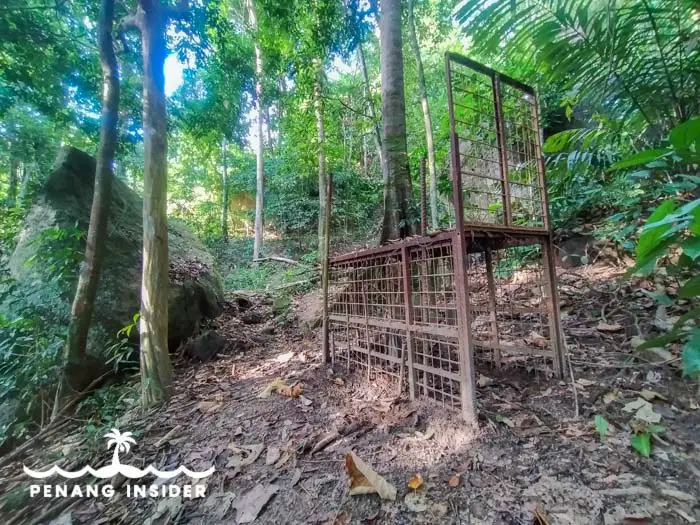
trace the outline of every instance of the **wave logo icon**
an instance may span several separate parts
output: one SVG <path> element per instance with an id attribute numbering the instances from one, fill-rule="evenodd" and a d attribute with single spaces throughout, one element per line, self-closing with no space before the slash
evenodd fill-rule
<path id="1" fill-rule="evenodd" d="M 202 472 L 192 471 L 183 465 L 172 471 L 161 471 L 150 465 L 145 469 L 140 469 L 120 462 L 119 453 L 128 453 L 132 444 L 136 443 L 130 431 L 122 433 L 117 429 L 112 428 L 104 437 L 108 439 L 107 446 L 108 450 L 114 446 L 114 450 L 111 464 L 95 469 L 88 465 L 77 471 L 71 472 L 65 470 L 56 465 L 44 471 L 35 471 L 23 465 L 24 472 L 31 477 L 37 479 L 43 479 L 57 474 L 67 479 L 76 479 L 88 474 L 103 479 L 111 478 L 118 474 L 130 479 L 138 479 L 150 474 L 163 479 L 171 479 L 181 474 L 197 480 L 205 478 L 213 474 L 215 470 L 214 466 Z"/>

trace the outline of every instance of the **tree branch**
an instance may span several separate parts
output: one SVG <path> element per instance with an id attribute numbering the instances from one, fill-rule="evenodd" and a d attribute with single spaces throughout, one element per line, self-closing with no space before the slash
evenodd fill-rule
<path id="1" fill-rule="evenodd" d="M 117 24 L 116 29 L 117 33 L 120 35 L 120 39 L 122 39 L 125 32 L 131 29 L 137 29 L 140 31 L 142 30 L 143 26 L 144 17 L 142 9 L 138 7 L 135 13 L 132 13 L 123 17 L 121 21 Z"/>

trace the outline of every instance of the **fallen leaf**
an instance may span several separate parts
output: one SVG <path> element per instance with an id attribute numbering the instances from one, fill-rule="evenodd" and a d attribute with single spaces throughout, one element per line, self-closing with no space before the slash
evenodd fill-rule
<path id="1" fill-rule="evenodd" d="M 405 495 L 404 502 L 410 511 L 415 512 L 422 512 L 427 511 L 429 507 L 426 501 L 426 497 L 425 493 L 421 492 L 411 492 Z"/>
<path id="2" fill-rule="evenodd" d="M 427 440 L 431 439 L 434 435 L 436 431 L 432 428 L 428 428 L 425 433 L 418 431 L 415 432 L 416 437 L 421 440 Z"/>
<path id="3" fill-rule="evenodd" d="M 582 378 L 576 379 L 576 383 L 583 387 L 591 386 L 596 384 L 596 382 L 588 379 Z"/>
<path id="4" fill-rule="evenodd" d="M 259 398 L 266 398 L 270 396 L 273 392 L 277 392 L 282 388 L 287 386 L 285 380 L 281 378 L 277 378 L 269 383 L 258 395 Z"/>
<path id="5" fill-rule="evenodd" d="M 144 520 L 144 525 L 162 525 L 174 523 L 177 516 L 178 515 L 183 504 L 182 499 L 178 497 L 179 498 L 164 498 L 159 501 L 155 510 L 150 517 Z"/>
<path id="6" fill-rule="evenodd" d="M 424 481 L 423 477 L 419 474 L 415 474 L 408 482 L 408 487 L 414 490 L 416 490 L 422 486 L 424 482 Z"/>
<path id="7" fill-rule="evenodd" d="M 341 377 L 335 377 L 333 380 L 333 382 L 341 386 L 345 386 L 345 382 L 343 378 Z"/>
<path id="8" fill-rule="evenodd" d="M 460 474 L 458 473 L 450 477 L 448 481 L 448 485 L 452 487 L 457 487 L 460 483 Z"/>
<path id="9" fill-rule="evenodd" d="M 289 453 L 288 452 L 284 452 L 281 457 L 277 462 L 274 467 L 278 469 L 280 468 L 285 464 L 288 462 L 291 457 Z"/>
<path id="10" fill-rule="evenodd" d="M 278 389 L 279 394 L 287 397 L 296 398 L 300 396 L 303 392 L 303 383 L 297 383 L 292 386 L 283 386 Z"/>
<path id="11" fill-rule="evenodd" d="M 290 480 L 290 487 L 294 487 L 299 481 L 301 479 L 302 473 L 301 469 L 297 468 L 298 469 L 295 469 Z"/>
<path id="12" fill-rule="evenodd" d="M 281 455 L 280 449 L 276 447 L 268 447 L 266 456 L 265 465 L 269 466 L 277 462 Z"/>
<path id="13" fill-rule="evenodd" d="M 291 360 L 294 356 L 294 353 L 295 352 L 292 351 L 281 354 L 274 359 L 276 362 L 282 364 L 287 362 Z"/>
<path id="14" fill-rule="evenodd" d="M 482 374 L 479 374 L 479 376 L 477 380 L 477 385 L 482 388 L 491 385 L 494 381 L 493 379 Z"/>
<path id="15" fill-rule="evenodd" d="M 610 404 L 610 403 L 619 399 L 619 394 L 615 391 L 608 391 L 603 397 L 603 401 L 605 405 Z"/>
<path id="16" fill-rule="evenodd" d="M 644 422 L 650 423 L 652 424 L 659 423 L 661 419 L 661 414 L 655 412 L 651 403 L 642 397 L 640 397 L 635 400 L 625 405 L 622 410 L 626 412 L 630 412 L 635 411 L 634 418 Z"/>
<path id="17" fill-rule="evenodd" d="M 647 401 L 651 401 L 657 398 L 666 401 L 667 399 L 666 397 L 650 389 L 644 389 L 640 392 L 640 396 L 647 400 Z"/>
<path id="18" fill-rule="evenodd" d="M 223 520 L 231 505 L 235 498 L 235 494 L 231 492 L 226 492 L 224 493 L 213 493 L 208 496 L 206 500 L 202 503 L 201 508 L 204 512 L 207 518 L 213 518 L 219 521 Z"/>
<path id="19" fill-rule="evenodd" d="M 544 348 L 544 347 L 548 346 L 548 342 L 546 338 L 540 334 L 534 331 L 531 331 L 529 335 L 529 336 L 532 341 L 536 346 Z"/>
<path id="20" fill-rule="evenodd" d="M 264 444 L 242 445 L 236 445 L 232 443 L 227 447 L 235 454 L 228 461 L 225 468 L 235 468 L 249 465 L 255 462 L 262 452 L 264 448 Z"/>
<path id="21" fill-rule="evenodd" d="M 397 492 L 396 488 L 379 475 L 368 465 L 359 458 L 351 451 L 345 455 L 345 464 L 346 470 L 350 478 L 350 496 L 355 495 L 377 493 L 383 499 L 395 501 Z"/>
<path id="22" fill-rule="evenodd" d="M 197 409 L 198 409 L 204 413 L 210 413 L 216 411 L 219 407 L 219 403 L 210 401 L 202 401 L 197 404 Z"/>
<path id="23" fill-rule="evenodd" d="M 237 516 L 236 520 L 238 524 L 250 523 L 256 519 L 258 515 L 274 494 L 276 494 L 279 487 L 273 484 L 269 485 L 259 484 L 242 496 L 234 505 L 237 511 Z"/>
<path id="24" fill-rule="evenodd" d="M 619 331 L 623 329 L 623 326 L 617 323 L 611 324 L 600 322 L 596 327 L 597 330 L 603 332 L 615 332 Z"/>
<path id="25" fill-rule="evenodd" d="M 308 406 L 312 405 L 312 400 L 309 399 L 302 395 L 299 396 L 300 401 L 304 406 Z"/>

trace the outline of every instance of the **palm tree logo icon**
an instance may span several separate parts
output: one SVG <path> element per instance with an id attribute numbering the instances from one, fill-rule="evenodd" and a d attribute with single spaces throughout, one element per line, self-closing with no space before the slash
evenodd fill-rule
<path id="1" fill-rule="evenodd" d="M 172 471 L 160 471 L 152 465 L 142 469 L 120 462 L 119 453 L 126 454 L 136 442 L 131 432 L 120 432 L 117 428 L 113 428 L 104 436 L 107 440 L 107 449 L 114 447 L 112 462 L 94 470 L 89 464 L 74 472 L 67 471 L 56 465 L 44 471 L 37 471 L 23 465 L 24 472 L 31 477 L 37 479 L 42 479 L 56 474 L 68 479 L 75 479 L 88 474 L 103 479 L 111 478 L 119 473 L 129 479 L 135 479 L 150 475 L 165 479 L 171 479 L 182 474 L 194 479 L 201 479 L 210 476 L 216 470 L 213 465 L 205 471 L 193 471 L 182 465 Z"/>
<path id="2" fill-rule="evenodd" d="M 117 429 L 114 428 L 103 437 L 108 438 L 107 448 L 109 449 L 114 445 L 114 450 L 112 464 L 118 468 L 121 464 L 119 460 L 119 452 L 128 453 L 131 447 L 131 444 L 136 444 L 135 440 L 132 436 L 132 432 L 126 432 L 122 433 Z"/>

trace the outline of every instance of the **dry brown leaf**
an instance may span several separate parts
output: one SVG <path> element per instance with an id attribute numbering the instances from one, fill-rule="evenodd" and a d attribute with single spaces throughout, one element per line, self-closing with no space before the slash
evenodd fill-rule
<path id="1" fill-rule="evenodd" d="M 345 464 L 346 470 L 350 478 L 350 488 L 349 492 L 351 496 L 356 495 L 377 493 L 383 499 L 395 501 L 397 492 L 396 488 L 379 475 L 368 465 L 359 458 L 351 451 L 345 455 Z"/>
<path id="2" fill-rule="evenodd" d="M 487 386 L 493 383 L 494 381 L 493 379 L 482 374 L 479 374 L 479 376 L 477 380 L 477 385 L 482 388 Z"/>
<path id="3" fill-rule="evenodd" d="M 435 434 L 435 430 L 431 428 L 427 428 L 425 433 L 418 431 L 415 432 L 416 437 L 421 440 L 427 440 L 431 439 L 434 435 Z"/>
<path id="4" fill-rule="evenodd" d="M 333 382 L 341 386 L 345 386 L 345 382 L 343 378 L 341 377 L 335 377 L 333 380 Z"/>
<path id="5" fill-rule="evenodd" d="M 269 466 L 277 462 L 281 456 L 281 452 L 279 448 L 275 447 L 268 447 L 266 456 L 265 465 Z"/>
<path id="6" fill-rule="evenodd" d="M 264 449 L 264 444 L 242 445 L 236 445 L 232 443 L 227 446 L 235 454 L 227 462 L 226 468 L 235 468 L 249 465 L 256 461 Z"/>
<path id="7" fill-rule="evenodd" d="M 419 474 L 415 474 L 408 482 L 408 487 L 414 490 L 416 490 L 421 487 L 424 483 L 424 481 L 423 477 Z"/>
<path id="8" fill-rule="evenodd" d="M 216 411 L 220 407 L 219 403 L 210 401 L 202 401 L 197 404 L 197 409 L 204 413 L 210 413 Z"/>
<path id="9" fill-rule="evenodd" d="M 236 520 L 238 524 L 254 522 L 260 512 L 270 499 L 278 490 L 278 485 L 266 485 L 258 484 L 234 503 L 237 513 Z"/>
<path id="10" fill-rule="evenodd" d="M 611 324 L 600 322 L 596 327 L 597 330 L 603 332 L 615 332 L 619 331 L 623 329 L 623 326 L 617 323 Z"/>
<path id="11" fill-rule="evenodd" d="M 278 393 L 283 396 L 292 398 L 296 398 L 302 395 L 304 390 L 303 387 L 303 383 L 297 383 L 292 386 L 284 386 L 278 389 Z"/>
<path id="12" fill-rule="evenodd" d="M 303 406 L 308 406 L 312 405 L 312 400 L 305 397 L 306 396 L 300 395 L 299 398 Z"/>
<path id="13" fill-rule="evenodd" d="M 657 398 L 662 400 L 667 401 L 667 398 L 661 394 L 650 389 L 642 389 L 640 392 L 640 396 L 644 398 L 645 400 L 650 401 L 651 401 Z"/>
<path id="14" fill-rule="evenodd" d="M 460 475 L 458 472 L 448 479 L 448 485 L 452 487 L 457 487 L 460 483 Z"/>
<path id="15" fill-rule="evenodd" d="M 273 392 L 277 392 L 282 388 L 287 387 L 286 382 L 281 378 L 277 378 L 269 383 L 258 395 L 259 398 L 266 398 L 270 396 Z"/>

